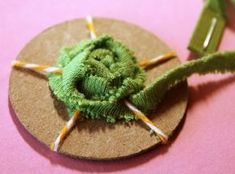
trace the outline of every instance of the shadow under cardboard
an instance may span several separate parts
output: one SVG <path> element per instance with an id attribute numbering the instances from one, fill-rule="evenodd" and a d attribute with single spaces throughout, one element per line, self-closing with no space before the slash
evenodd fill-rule
<path id="1" fill-rule="evenodd" d="M 96 161 L 88 160 L 73 158 L 51 151 L 50 149 L 40 142 L 27 131 L 17 118 L 9 100 L 8 102 L 9 108 L 12 119 L 15 124 L 17 129 L 25 141 L 36 151 L 41 155 L 45 157 L 50 160 L 53 165 L 61 165 L 68 168 L 75 170 L 90 172 L 107 172 L 123 170 L 137 166 L 157 157 L 157 156 L 165 154 L 168 150 L 168 149 L 176 139 L 179 133 L 182 128 L 184 123 L 184 118 L 180 123 L 177 128 L 170 140 L 168 144 L 164 145 L 156 145 L 159 147 L 154 146 L 148 149 L 143 153 L 138 154 L 125 158 L 107 161 Z M 168 108 L 165 107 L 156 112 L 165 112 L 163 111 Z M 134 123 L 126 124 L 126 126 L 130 126 L 130 124 L 138 124 L 137 122 Z M 139 124 L 141 126 L 146 129 L 146 128 L 143 124 Z M 99 126 L 98 130 L 104 131 Z M 173 100 L 171 104 L 177 101 Z M 96 132 L 96 129 L 91 130 Z M 107 123 L 106 126 L 102 126 L 107 128 Z M 59 105 L 61 104 L 56 103 Z"/>
<path id="2" fill-rule="evenodd" d="M 50 160 L 50 162 L 54 165 L 60 165 L 74 170 L 90 172 L 107 172 L 123 170 L 137 166 L 146 162 L 158 156 L 158 155 L 162 155 L 166 153 L 171 145 L 176 139 L 179 133 L 183 126 L 184 120 L 184 118 L 182 121 L 175 132 L 173 137 L 171 139 L 168 144 L 161 146 L 159 146 L 156 150 L 155 147 L 148 149 L 148 153 L 137 154 L 137 155 L 122 159 L 113 160 L 107 161 L 100 161 L 88 160 L 73 158 L 51 151 L 50 149 L 39 141 L 28 132 L 20 122 L 15 114 L 15 113 L 11 105 L 10 100 L 8 100 L 9 110 L 10 113 L 13 121 L 16 126 L 17 129 L 23 138 L 31 147 L 33 149 L 43 156 Z"/>
<path id="3" fill-rule="evenodd" d="M 107 172 L 123 170 L 142 164 L 152 159 L 153 158 L 157 157 L 157 155 L 162 155 L 168 151 L 168 149 L 175 140 L 183 126 L 184 120 L 181 122 L 170 141 L 167 145 L 161 146 L 159 146 L 156 150 L 155 148 L 149 149 L 148 150 L 149 153 L 138 154 L 124 159 L 119 160 L 101 161 L 88 160 L 71 158 L 69 157 L 52 151 L 47 147 L 30 134 L 19 121 L 11 105 L 10 100 L 8 100 L 9 110 L 12 119 L 17 129 L 23 138 L 30 146 L 33 149 L 43 156 L 50 160 L 50 162 L 54 165 L 61 165 L 67 168 L 68 168 L 81 171 L 92 172 Z"/>

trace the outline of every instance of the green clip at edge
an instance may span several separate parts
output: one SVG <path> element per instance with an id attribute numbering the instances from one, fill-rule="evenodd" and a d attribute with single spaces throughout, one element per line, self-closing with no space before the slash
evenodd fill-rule
<path id="1" fill-rule="evenodd" d="M 212 53 L 216 51 L 220 41 L 226 24 L 225 11 L 225 4 L 224 0 L 208 0 L 205 5 L 202 11 L 199 19 L 188 46 L 188 49 L 194 52 L 195 52 L 201 56 L 206 55 Z M 204 43 L 206 39 L 210 38 L 208 44 L 205 48 Z M 210 31 L 212 27 L 212 21 L 216 19 L 216 21 L 214 26 L 211 32 L 211 34 Z M 209 33 L 212 35 L 208 38 Z"/>

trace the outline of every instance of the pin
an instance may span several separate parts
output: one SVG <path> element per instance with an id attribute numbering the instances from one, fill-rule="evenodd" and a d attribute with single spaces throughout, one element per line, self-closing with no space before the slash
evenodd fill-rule
<path id="1" fill-rule="evenodd" d="M 211 21 L 211 24 L 208 32 L 204 42 L 203 44 L 203 48 L 204 50 L 207 49 L 208 46 L 211 39 L 217 23 L 217 18 L 215 17 L 213 17 Z"/>

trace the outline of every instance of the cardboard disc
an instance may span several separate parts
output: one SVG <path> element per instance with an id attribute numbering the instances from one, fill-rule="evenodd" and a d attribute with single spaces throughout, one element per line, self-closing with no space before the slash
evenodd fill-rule
<path id="1" fill-rule="evenodd" d="M 160 140 L 156 136 L 151 136 L 147 128 L 139 121 L 128 123 L 119 122 L 115 124 L 109 124 L 103 121 L 93 120 L 80 121 L 66 139 L 60 149 L 59 153 L 69 155 L 74 157 L 98 160 L 102 160 L 122 158 L 137 154 L 145 151 L 159 144 Z M 26 129 L 37 139 L 44 144 L 49 147 L 65 124 L 68 119 L 68 115 L 65 106 L 54 98 L 48 86 L 47 78 L 34 72 L 21 69 L 12 69 L 10 80 L 9 93 L 11 104 L 19 120 Z M 84 19 L 75 19 L 77 20 L 68 21 L 54 26 L 47 29 L 38 35 L 29 42 L 18 55 L 17 59 L 25 62 L 41 64 L 54 65 L 58 57 L 60 48 L 70 46 L 77 43 L 82 40 L 89 37 L 89 33 Z M 137 26 L 121 21 L 103 18 L 95 18 L 94 21 L 96 29 L 97 35 L 106 33 L 121 41 L 130 48 L 138 59 L 155 57 L 161 54 L 169 52 L 171 49 L 164 43 L 155 36 L 147 31 Z M 187 82 L 181 84 L 169 91 L 161 104 L 157 107 L 155 112 L 147 116 L 154 121 L 158 127 L 168 135 L 171 136 L 184 116 L 187 104 Z M 147 71 L 146 86 L 154 79 L 166 71 L 179 64 L 178 58 L 175 58 Z"/>

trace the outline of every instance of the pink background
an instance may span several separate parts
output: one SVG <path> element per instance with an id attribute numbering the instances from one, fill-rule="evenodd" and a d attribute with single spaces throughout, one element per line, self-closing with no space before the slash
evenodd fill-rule
<path id="1" fill-rule="evenodd" d="M 0 95 L 0 167 L 2 173 L 77 173 L 81 172 L 94 173 L 101 173 L 105 172 L 116 173 L 181 173 L 235 173 L 235 106 L 234 102 L 235 96 L 235 75 L 208 75 L 201 77 L 195 75 L 189 79 L 189 107 L 186 115 L 186 119 L 179 132 L 169 144 L 134 158 L 124 160 L 108 162 L 95 162 L 83 160 L 74 160 L 54 153 L 40 144 L 21 127 L 13 115 L 11 116 L 8 104 L 8 84 L 10 69 L 10 62 L 15 59 L 18 53 L 29 40 L 44 29 L 50 26 L 70 19 L 83 17 L 89 14 L 96 16 L 116 18 L 134 23 L 156 34 L 177 51 L 183 62 L 191 57 L 190 52 L 186 48 L 191 34 L 203 4 L 203 0 L 180 0 L 176 1 L 162 0 L 150 0 L 146 1 L 142 0 L 102 0 L 98 1 L 86 0 L 65 0 L 61 1 L 55 0 L 36 0 L 32 1 L 28 0 L 0 0 L 0 72 L 0 82 L 1 86 Z M 220 50 L 233 49 L 235 41 L 235 23 L 231 23 L 231 16 L 235 16 L 235 9 L 230 9 L 229 22 L 220 46 Z"/>

